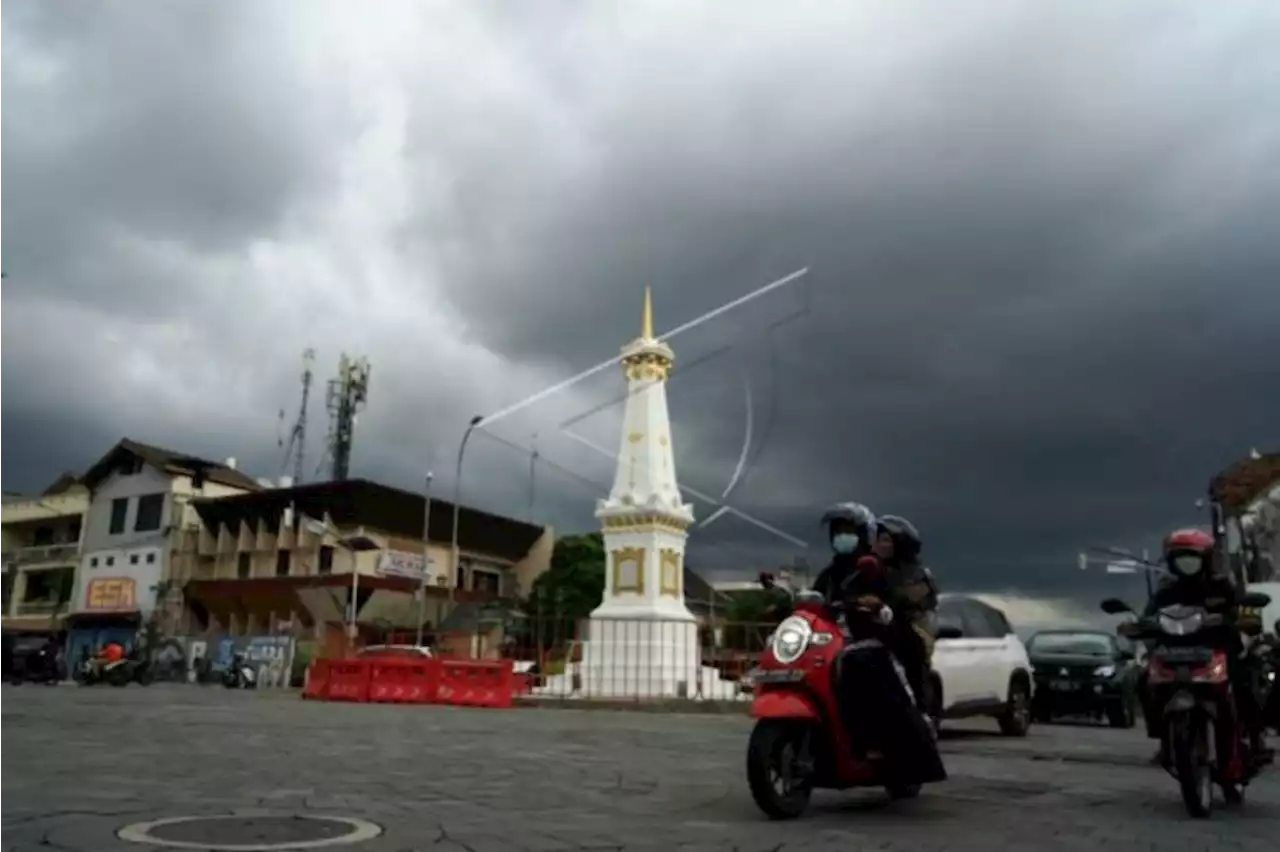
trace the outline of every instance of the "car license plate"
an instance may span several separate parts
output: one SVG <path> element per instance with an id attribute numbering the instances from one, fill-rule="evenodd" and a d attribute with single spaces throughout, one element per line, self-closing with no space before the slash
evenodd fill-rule
<path id="1" fill-rule="evenodd" d="M 1056 691 L 1072 691 L 1076 688 L 1074 682 L 1067 680 L 1054 680 L 1051 684 L 1051 688 Z"/>

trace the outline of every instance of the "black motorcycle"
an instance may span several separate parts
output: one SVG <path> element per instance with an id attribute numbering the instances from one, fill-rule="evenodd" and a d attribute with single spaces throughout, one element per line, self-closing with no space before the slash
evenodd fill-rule
<path id="1" fill-rule="evenodd" d="M 43 646 L 29 651 L 14 661 L 14 666 L 10 678 L 10 683 L 16 686 L 27 682 L 54 685 L 66 679 L 66 670 L 60 652 L 50 646 Z"/>

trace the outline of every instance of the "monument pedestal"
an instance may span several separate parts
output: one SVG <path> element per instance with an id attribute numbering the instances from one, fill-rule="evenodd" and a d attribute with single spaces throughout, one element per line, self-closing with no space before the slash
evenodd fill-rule
<path id="1" fill-rule="evenodd" d="M 625 697 L 649 698 L 690 697 L 698 694 L 699 679 L 703 678 L 697 622 L 686 610 L 683 618 L 663 617 L 668 614 L 652 614 L 642 617 L 602 614 L 598 610 L 589 618 L 579 671 L 583 696 L 604 698 Z"/>

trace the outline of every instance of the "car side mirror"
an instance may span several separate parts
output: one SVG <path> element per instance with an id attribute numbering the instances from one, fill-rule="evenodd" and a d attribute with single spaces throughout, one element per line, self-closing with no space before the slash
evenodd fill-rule
<path id="1" fill-rule="evenodd" d="M 960 628 L 952 625 L 945 625 L 938 628 L 936 638 L 941 640 L 944 639 L 949 640 L 963 638 L 963 632 Z"/>
<path id="2" fill-rule="evenodd" d="M 1106 614 L 1116 615 L 1133 612 L 1132 608 L 1122 600 L 1115 598 L 1109 598 L 1103 600 L 1100 605 L 1101 610 Z"/>
<path id="3" fill-rule="evenodd" d="M 1265 609 L 1271 602 L 1270 596 L 1259 592 L 1248 592 L 1242 598 L 1240 602 L 1240 606 L 1252 609 Z"/>

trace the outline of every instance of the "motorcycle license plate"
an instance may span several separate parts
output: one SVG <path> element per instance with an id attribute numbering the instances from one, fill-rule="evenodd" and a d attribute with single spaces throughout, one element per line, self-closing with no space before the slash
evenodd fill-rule
<path id="1" fill-rule="evenodd" d="M 1058 691 L 1074 691 L 1076 687 L 1075 682 L 1068 680 L 1055 680 L 1051 682 L 1051 689 Z"/>

